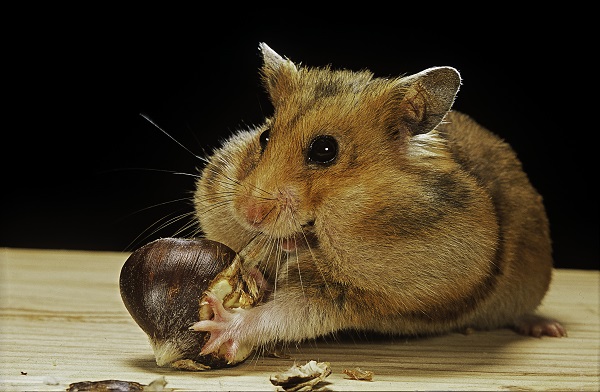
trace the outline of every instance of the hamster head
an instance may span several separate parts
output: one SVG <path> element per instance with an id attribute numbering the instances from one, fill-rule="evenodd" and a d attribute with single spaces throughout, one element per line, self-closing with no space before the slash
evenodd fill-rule
<path id="1" fill-rule="evenodd" d="M 388 79 L 376 78 L 368 71 L 333 70 L 329 67 L 310 68 L 297 65 L 279 55 L 265 44 L 261 44 L 260 49 L 264 62 L 261 71 L 262 79 L 274 108 L 273 115 L 258 127 L 237 132 L 210 156 L 198 183 L 195 201 L 200 227 L 208 238 L 222 242 L 239 252 L 250 243 L 266 252 L 295 254 L 304 249 L 316 254 L 321 252 L 331 257 L 359 241 L 385 236 L 391 229 L 384 219 L 397 208 L 397 200 L 411 198 L 413 174 L 404 173 L 414 154 L 427 154 L 425 150 L 418 152 L 413 141 L 429 134 L 439 124 L 450 109 L 460 85 L 460 76 L 455 69 L 448 67 L 432 68 L 412 76 Z"/>

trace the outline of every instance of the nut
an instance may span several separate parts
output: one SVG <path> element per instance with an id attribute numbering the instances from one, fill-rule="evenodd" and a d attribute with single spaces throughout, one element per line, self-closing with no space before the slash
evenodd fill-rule
<path id="1" fill-rule="evenodd" d="M 213 316 L 210 307 L 203 305 L 205 292 L 210 292 L 222 299 L 225 307 L 237 307 L 248 308 L 253 306 L 260 300 L 256 282 L 242 271 L 240 257 L 224 244 L 205 239 L 191 239 L 163 238 L 154 241 L 134 251 L 122 266 L 119 283 L 122 300 L 133 319 L 148 336 L 154 353 L 157 365 L 189 370 L 202 370 L 232 366 L 245 360 L 251 353 L 251 348 L 241 347 L 235 359 L 228 362 L 221 351 L 205 355 L 199 353 L 209 337 L 209 333 L 190 331 L 189 327 L 197 321 L 209 319 Z"/>

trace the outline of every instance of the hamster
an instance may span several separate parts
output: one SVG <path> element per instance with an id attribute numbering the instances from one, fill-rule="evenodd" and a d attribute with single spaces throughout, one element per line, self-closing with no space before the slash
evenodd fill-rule
<path id="1" fill-rule="evenodd" d="M 419 336 L 477 329 L 513 328 L 526 335 L 566 336 L 565 328 L 557 321 L 533 315 L 549 287 L 553 265 L 549 225 L 541 196 L 534 190 L 511 146 L 467 116 L 451 109 L 462 80 L 457 70 L 451 67 L 434 67 L 406 77 L 378 78 L 370 72 L 307 67 L 292 62 L 262 43 L 258 46 L 263 60 L 261 77 L 274 108 L 273 115 L 259 126 L 236 132 L 208 157 L 197 184 L 193 200 L 199 225 L 206 238 L 224 243 L 243 256 L 245 269 L 256 276 L 270 294 L 265 302 L 251 309 L 225 309 L 219 300 L 209 296 L 206 300 L 215 313 L 212 319 L 197 322 L 190 329 L 210 332 L 210 339 L 202 349 L 204 355 L 223 347 L 231 359 L 241 345 L 264 349 L 277 342 L 294 343 L 345 330 Z"/>

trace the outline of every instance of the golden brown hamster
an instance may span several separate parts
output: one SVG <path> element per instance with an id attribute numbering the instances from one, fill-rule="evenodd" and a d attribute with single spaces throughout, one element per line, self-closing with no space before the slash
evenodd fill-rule
<path id="1" fill-rule="evenodd" d="M 200 321 L 191 328 L 212 333 L 202 352 L 206 354 L 225 344 L 232 358 L 240 344 L 261 348 L 278 341 L 295 342 L 343 330 L 373 331 L 387 334 L 422 335 L 461 330 L 512 327 L 525 334 L 563 336 L 566 330 L 556 321 L 532 315 L 548 289 L 553 265 L 548 222 L 542 199 L 530 183 L 511 147 L 467 116 L 451 109 L 462 80 L 457 70 L 450 67 L 432 67 L 414 75 L 394 78 L 376 78 L 369 72 L 299 66 L 262 43 L 259 47 L 263 60 L 262 79 L 274 108 L 273 115 L 259 126 L 237 132 L 209 157 L 200 177 L 194 199 L 199 224 L 206 238 L 224 243 L 244 256 L 245 266 L 272 292 L 266 302 L 252 309 L 225 309 L 217 298 L 206 298 L 215 313 L 213 319 Z"/>

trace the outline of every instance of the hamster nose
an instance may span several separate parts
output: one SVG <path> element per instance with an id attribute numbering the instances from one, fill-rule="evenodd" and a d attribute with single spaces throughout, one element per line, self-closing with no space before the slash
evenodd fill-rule
<path id="1" fill-rule="evenodd" d="M 284 188 L 274 193 L 271 193 L 269 197 L 259 196 L 249 196 L 242 200 L 241 208 L 241 212 L 244 218 L 249 225 L 255 228 L 263 230 L 267 228 L 276 231 L 280 234 L 285 235 L 291 231 L 297 231 L 297 224 L 294 224 L 294 216 L 297 212 L 298 206 L 298 198 L 294 191 Z"/>
<path id="2" fill-rule="evenodd" d="M 270 213 L 276 209 L 276 207 L 274 204 L 264 201 L 250 202 L 246 206 L 244 213 L 247 222 L 252 226 L 258 228 L 260 227 Z"/>

